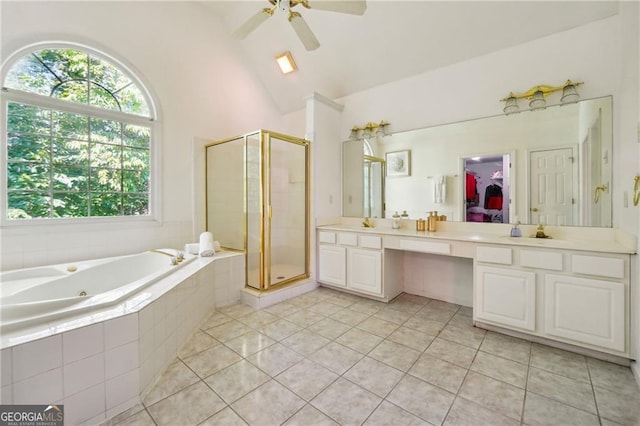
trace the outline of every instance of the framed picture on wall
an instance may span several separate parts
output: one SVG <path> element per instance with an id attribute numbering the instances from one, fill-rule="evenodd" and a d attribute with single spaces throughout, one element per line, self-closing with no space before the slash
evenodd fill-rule
<path id="1" fill-rule="evenodd" d="M 403 150 L 399 151 L 389 152 L 385 154 L 386 166 L 386 176 L 390 177 L 401 176 L 410 176 L 410 150 Z"/>

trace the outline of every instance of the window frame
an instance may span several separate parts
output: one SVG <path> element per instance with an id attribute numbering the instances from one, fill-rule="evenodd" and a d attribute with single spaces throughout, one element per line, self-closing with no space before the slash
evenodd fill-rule
<path id="1" fill-rule="evenodd" d="M 7 74 L 14 64 L 24 56 L 43 49 L 73 49 L 82 51 L 110 63 L 125 73 L 141 91 L 149 108 L 149 117 L 85 104 L 76 103 L 47 96 L 3 87 L 0 93 L 0 122 L 2 131 L 0 137 L 0 227 L 39 226 L 64 225 L 120 222 L 162 222 L 160 191 L 160 126 L 157 109 L 147 85 L 142 82 L 138 73 L 113 56 L 83 44 L 67 42 L 41 42 L 28 45 L 14 52 L 0 66 L 0 81 L 4 84 Z M 8 195 L 7 181 L 8 161 L 7 143 L 8 105 L 11 101 L 59 111 L 74 113 L 107 120 L 116 120 L 127 124 L 140 125 L 150 128 L 149 165 L 149 214 L 138 216 L 100 216 L 53 218 L 7 219 Z"/>

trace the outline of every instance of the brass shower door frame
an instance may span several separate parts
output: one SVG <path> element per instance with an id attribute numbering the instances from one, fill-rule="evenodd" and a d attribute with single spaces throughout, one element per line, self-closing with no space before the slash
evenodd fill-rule
<path id="1" fill-rule="evenodd" d="M 264 129 L 261 129 L 244 135 L 228 138 L 212 142 L 205 145 L 205 150 L 210 147 L 238 140 L 243 140 L 243 241 L 245 257 L 245 287 L 266 291 L 273 287 L 278 287 L 304 279 L 309 278 L 310 272 L 310 142 L 303 139 Z M 272 216 L 271 191 L 271 142 L 272 138 L 304 147 L 305 167 L 305 215 L 304 219 L 305 227 L 305 256 L 304 273 L 291 277 L 272 285 L 271 280 L 271 222 Z M 248 237 L 248 179 L 247 175 L 248 145 L 249 138 L 254 138 L 258 136 L 260 155 L 260 175 L 259 190 L 260 194 L 259 209 L 260 222 L 259 233 L 259 288 L 249 285 Z M 209 156 L 205 155 L 205 191 L 207 199 L 205 203 L 205 221 L 207 230 L 209 230 L 209 168 L 207 162 Z"/>

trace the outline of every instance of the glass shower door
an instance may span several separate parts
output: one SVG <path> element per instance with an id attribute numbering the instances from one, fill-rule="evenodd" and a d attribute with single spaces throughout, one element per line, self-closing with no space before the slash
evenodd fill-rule
<path id="1" fill-rule="evenodd" d="M 269 225 L 265 234 L 269 245 L 267 265 L 266 271 L 268 287 L 305 276 L 308 268 L 308 196 L 308 149 L 306 141 L 273 133 L 267 133 L 269 172 L 267 178 L 267 204 L 269 208 Z"/>
<path id="2" fill-rule="evenodd" d="M 206 148 L 206 160 L 207 164 L 206 171 L 206 229 L 211 232 L 223 248 L 233 250 L 244 251 L 245 247 L 244 201 L 245 171 L 244 162 L 245 150 L 244 137 L 220 141 Z"/>
<path id="3" fill-rule="evenodd" d="M 262 188 L 264 155 L 261 133 L 246 134 L 245 157 L 245 170 L 246 236 L 246 285 L 258 289 L 263 288 L 264 278 L 263 238 L 263 219 L 264 215 L 263 186 Z"/>
<path id="4" fill-rule="evenodd" d="M 223 248 L 244 252 L 246 286 L 261 290 L 268 290 L 271 286 L 292 282 L 309 276 L 309 192 L 308 177 L 309 157 L 308 142 L 302 139 L 262 130 L 239 137 L 211 142 L 206 147 L 206 229 L 212 232 Z"/>

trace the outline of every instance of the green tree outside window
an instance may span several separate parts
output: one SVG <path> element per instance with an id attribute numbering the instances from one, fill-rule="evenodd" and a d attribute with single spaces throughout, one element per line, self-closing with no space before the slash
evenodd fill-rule
<path id="1" fill-rule="evenodd" d="M 122 70 L 105 60 L 77 49 L 43 49 L 23 56 L 10 69 L 4 81 L 5 88 L 35 95 L 15 101 L 7 101 L 6 118 L 7 175 L 6 202 L 7 219 L 95 217 L 106 216 L 138 216 L 150 214 L 150 172 L 152 127 L 141 123 L 140 117 L 150 117 L 150 110 L 142 91 Z M 86 106 L 86 112 L 73 112 L 50 107 L 51 103 L 42 102 L 43 96 Z M 121 112 L 116 120 L 94 108 Z"/>

